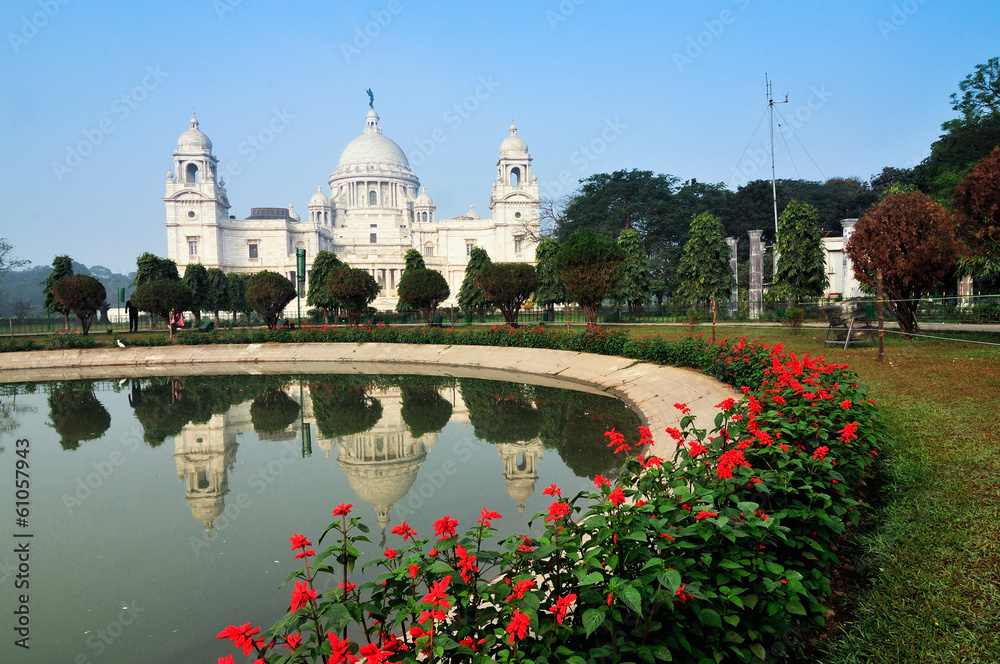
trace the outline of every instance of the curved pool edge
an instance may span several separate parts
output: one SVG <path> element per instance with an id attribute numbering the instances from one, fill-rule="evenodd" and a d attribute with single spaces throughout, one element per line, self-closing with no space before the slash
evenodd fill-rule
<path id="1" fill-rule="evenodd" d="M 735 393 L 729 386 L 694 370 L 639 362 L 626 358 L 558 350 L 477 346 L 368 343 L 268 343 L 264 344 L 137 347 L 0 353 L 0 383 L 10 383 L 86 379 L 114 379 L 177 375 L 205 375 L 235 373 L 444 373 L 457 377 L 472 377 L 557 386 L 566 386 L 614 395 L 634 406 L 654 435 L 654 454 L 672 457 L 674 444 L 664 428 L 678 426 L 681 414 L 673 404 L 686 403 L 701 426 L 710 429 L 716 413 L 715 405 Z"/>

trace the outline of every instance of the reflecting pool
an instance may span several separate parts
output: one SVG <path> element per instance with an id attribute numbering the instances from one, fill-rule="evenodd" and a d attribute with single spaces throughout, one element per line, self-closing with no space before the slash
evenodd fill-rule
<path id="1" fill-rule="evenodd" d="M 591 487 L 594 474 L 615 475 L 618 465 L 602 434 L 612 426 L 636 443 L 639 417 L 620 401 L 603 395 L 488 380 L 426 376 L 307 375 L 297 376 L 246 375 L 0 385 L 0 510 L 4 542 L 0 555 L 0 612 L 3 616 L 0 661 L 35 663 L 213 663 L 234 650 L 214 635 L 231 623 L 272 624 L 287 609 L 290 590 L 278 586 L 297 565 L 287 539 L 298 532 L 316 541 L 339 503 L 349 503 L 372 529 L 372 542 L 362 559 L 402 542 L 390 529 L 405 520 L 422 536 L 433 534 L 432 522 L 447 514 L 458 520 L 460 533 L 474 526 L 483 506 L 500 513 L 500 536 L 530 531 L 528 521 L 552 501 L 541 489 L 556 482 L 567 496 Z M 14 645 L 17 626 L 27 622 L 29 651 Z"/>

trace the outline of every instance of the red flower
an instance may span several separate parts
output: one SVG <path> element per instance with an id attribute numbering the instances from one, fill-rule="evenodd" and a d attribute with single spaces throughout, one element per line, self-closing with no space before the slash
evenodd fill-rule
<path id="1" fill-rule="evenodd" d="M 674 407 L 681 411 L 681 413 L 685 415 L 690 414 L 691 410 L 686 404 L 680 403 L 674 403 Z"/>
<path id="2" fill-rule="evenodd" d="M 234 664 L 234 660 L 232 655 L 228 655 L 227 657 L 223 658 L 218 658 L 218 664 Z"/>
<path id="3" fill-rule="evenodd" d="M 438 581 L 432 583 L 427 594 L 423 597 L 423 602 L 429 604 L 435 607 L 449 608 L 450 604 L 447 599 L 447 588 L 452 577 L 450 575 Z"/>
<path id="4" fill-rule="evenodd" d="M 690 443 L 689 456 L 693 458 L 697 456 L 702 453 L 707 452 L 707 448 L 697 441 L 693 441 Z"/>
<path id="5" fill-rule="evenodd" d="M 664 430 L 676 441 L 680 441 L 683 439 L 683 435 L 678 428 L 668 427 Z"/>
<path id="6" fill-rule="evenodd" d="M 394 558 L 398 555 L 398 552 L 390 548 L 386 548 L 384 554 L 385 558 L 390 560 Z"/>
<path id="7" fill-rule="evenodd" d="M 609 592 L 607 598 L 607 605 L 610 607 L 612 605 L 613 597 L 613 592 Z"/>
<path id="8" fill-rule="evenodd" d="M 386 661 L 393 653 L 392 651 L 383 649 L 381 646 L 374 643 L 369 643 L 359 649 L 359 654 L 365 658 L 367 663 L 374 664 L 380 664 Z"/>
<path id="9" fill-rule="evenodd" d="M 297 633 L 293 633 L 286 636 L 286 644 L 289 649 L 293 651 L 300 645 L 301 639 L 301 634 Z"/>
<path id="10" fill-rule="evenodd" d="M 696 521 L 700 521 L 712 517 L 717 517 L 718 513 L 702 510 L 696 517 Z"/>
<path id="11" fill-rule="evenodd" d="M 557 598 L 556 604 L 549 608 L 548 611 L 556 617 L 558 624 L 563 624 L 563 619 L 565 618 L 570 607 L 577 597 L 576 595 L 571 593 L 565 596 L 566 597 Z"/>
<path id="12" fill-rule="evenodd" d="M 857 438 L 856 432 L 859 425 L 857 422 L 848 424 L 838 432 L 840 440 L 847 445 L 852 440 Z"/>
<path id="13" fill-rule="evenodd" d="M 825 454 L 829 451 L 829 447 L 823 446 L 818 448 L 814 451 L 813 458 L 815 460 L 824 461 L 825 457 Z"/>
<path id="14" fill-rule="evenodd" d="M 501 514 L 491 511 L 484 507 L 481 512 L 481 516 L 478 520 L 478 522 L 487 528 L 491 528 L 491 520 L 503 518 Z"/>
<path id="15" fill-rule="evenodd" d="M 307 540 L 305 536 L 299 534 L 295 534 L 288 540 L 291 542 L 291 546 L 292 550 L 301 548 L 305 548 L 313 544 Z"/>
<path id="16" fill-rule="evenodd" d="M 242 649 L 245 655 L 249 655 L 254 645 L 254 641 L 253 636 L 260 632 L 260 628 L 251 628 L 251 623 L 247 623 L 239 627 L 231 625 L 217 635 L 218 639 L 227 639 L 233 641 L 236 647 Z"/>
<path id="17" fill-rule="evenodd" d="M 345 596 L 354 590 L 356 586 L 356 584 L 347 581 L 346 588 L 344 595 Z M 340 582 L 337 587 L 340 588 L 344 588 L 346 583 Z"/>
<path id="18" fill-rule="evenodd" d="M 681 584 L 675 594 L 683 604 L 689 599 L 694 599 L 693 595 L 683 592 L 687 584 Z"/>
<path id="19" fill-rule="evenodd" d="M 460 640 L 459 644 L 470 648 L 475 651 L 478 645 L 484 644 L 484 638 L 477 641 L 470 636 L 466 636 L 466 637 Z"/>
<path id="20" fill-rule="evenodd" d="M 339 516 L 343 515 L 345 516 L 349 514 L 354 504 L 350 504 L 343 503 L 333 510 L 333 516 Z"/>
<path id="21" fill-rule="evenodd" d="M 570 507 L 568 503 L 558 501 L 549 506 L 549 514 L 546 518 L 546 522 L 553 521 L 557 521 L 570 513 Z"/>
<path id="22" fill-rule="evenodd" d="M 643 468 L 647 469 L 651 467 L 661 467 L 662 461 L 660 457 L 655 456 L 651 456 L 643 461 Z"/>
<path id="23" fill-rule="evenodd" d="M 611 484 L 609 480 L 605 478 L 600 474 L 599 474 L 594 477 L 594 482 L 596 486 L 599 490 L 604 486 L 610 486 Z"/>
<path id="24" fill-rule="evenodd" d="M 422 610 L 418 619 L 418 623 L 422 625 L 428 620 L 440 621 L 445 619 L 446 615 L 445 611 L 439 609 L 430 611 L 426 610 Z"/>
<path id="25" fill-rule="evenodd" d="M 846 411 L 850 409 L 852 405 L 852 401 L 850 400 L 844 400 L 839 406 L 842 410 Z"/>
<path id="26" fill-rule="evenodd" d="M 317 594 L 315 590 L 311 589 L 306 582 L 300 581 L 296 581 L 291 604 L 291 610 L 293 613 L 310 601 L 316 598 Z"/>
<path id="27" fill-rule="evenodd" d="M 738 449 L 731 449 L 722 454 L 719 460 L 717 468 L 717 474 L 720 479 L 731 478 L 733 474 L 733 470 L 738 466 L 750 467 L 750 464 L 746 461 L 742 450 Z"/>
<path id="28" fill-rule="evenodd" d="M 517 551 L 523 553 L 530 553 L 534 550 L 530 543 L 531 542 L 530 538 L 526 536 L 522 536 L 524 541 L 519 545 Z"/>
<path id="29" fill-rule="evenodd" d="M 477 558 L 473 555 L 469 555 L 464 547 L 460 545 L 455 548 L 457 557 L 459 558 L 459 567 L 463 580 L 468 583 L 472 574 L 478 572 L 478 567 L 475 563 Z"/>
<path id="30" fill-rule="evenodd" d="M 615 454 L 619 453 L 623 451 L 629 452 L 631 448 L 627 443 L 624 435 L 612 429 L 603 435 L 611 440 L 607 445 L 607 447 L 615 447 Z"/>
<path id="31" fill-rule="evenodd" d="M 513 599 L 523 599 L 524 592 L 535 586 L 535 582 L 531 579 L 525 579 L 518 582 L 512 589 L 512 593 L 508 595 L 505 601 L 509 602 Z"/>
<path id="32" fill-rule="evenodd" d="M 526 634 L 527 629 L 530 623 L 530 617 L 515 608 L 514 614 L 509 624 L 507 625 L 506 630 L 509 636 L 509 643 L 513 644 L 516 640 L 523 639 Z"/>
<path id="33" fill-rule="evenodd" d="M 543 495 L 549 495 L 559 497 L 561 497 L 561 489 L 557 485 L 553 483 L 547 488 L 543 490 Z"/>
<path id="34" fill-rule="evenodd" d="M 625 501 L 625 497 L 623 492 L 620 486 L 616 486 L 609 496 L 609 500 L 611 501 L 612 505 L 617 507 Z"/>
<path id="35" fill-rule="evenodd" d="M 724 411 L 729 411 L 733 409 L 735 404 L 735 399 L 732 398 L 728 398 L 723 401 L 715 406 L 715 408 L 721 409 Z"/>
<path id="36" fill-rule="evenodd" d="M 434 523 L 434 527 L 435 535 L 439 536 L 439 539 L 444 539 L 450 537 L 454 537 L 456 534 L 455 525 L 456 527 L 459 521 L 451 519 L 450 515 L 446 515 Z"/>
<path id="37" fill-rule="evenodd" d="M 391 533 L 403 536 L 404 542 L 408 539 L 413 540 L 417 536 L 417 532 L 414 530 L 404 521 L 401 525 L 393 527 Z"/>
<path id="38" fill-rule="evenodd" d="M 411 565 L 407 568 L 410 573 L 411 577 L 415 579 L 419 570 L 419 566 L 415 565 Z"/>

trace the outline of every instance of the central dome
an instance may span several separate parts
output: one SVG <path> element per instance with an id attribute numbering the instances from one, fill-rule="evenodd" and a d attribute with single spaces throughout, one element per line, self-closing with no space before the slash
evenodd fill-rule
<path id="1" fill-rule="evenodd" d="M 393 141 L 382 134 L 378 115 L 373 109 L 367 113 L 364 133 L 351 141 L 342 152 L 337 168 L 338 171 L 359 169 L 368 170 L 369 165 L 397 167 L 410 171 L 410 167 L 407 159 L 402 149 Z"/>

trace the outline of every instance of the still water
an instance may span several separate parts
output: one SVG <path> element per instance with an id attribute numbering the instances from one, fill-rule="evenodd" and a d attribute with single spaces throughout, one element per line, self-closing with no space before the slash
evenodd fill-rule
<path id="1" fill-rule="evenodd" d="M 477 379 L 418 376 L 305 375 L 156 378 L 0 386 L 0 661 L 32 664 L 213 663 L 234 650 L 214 636 L 230 623 L 272 624 L 287 609 L 291 589 L 278 586 L 296 566 L 287 538 L 299 532 L 316 542 L 339 503 L 350 503 L 373 531 L 362 561 L 402 541 L 389 530 L 405 520 L 422 536 L 433 536 L 432 522 L 447 514 L 459 521 L 459 533 L 474 526 L 483 506 L 500 513 L 500 536 L 541 530 L 527 522 L 552 501 L 541 489 L 556 482 L 567 496 L 591 487 L 594 474 L 614 475 L 619 463 L 605 446 L 604 431 L 614 427 L 635 442 L 639 417 L 619 401 L 602 395 Z M 27 650 L 15 644 L 27 634 Z"/>

